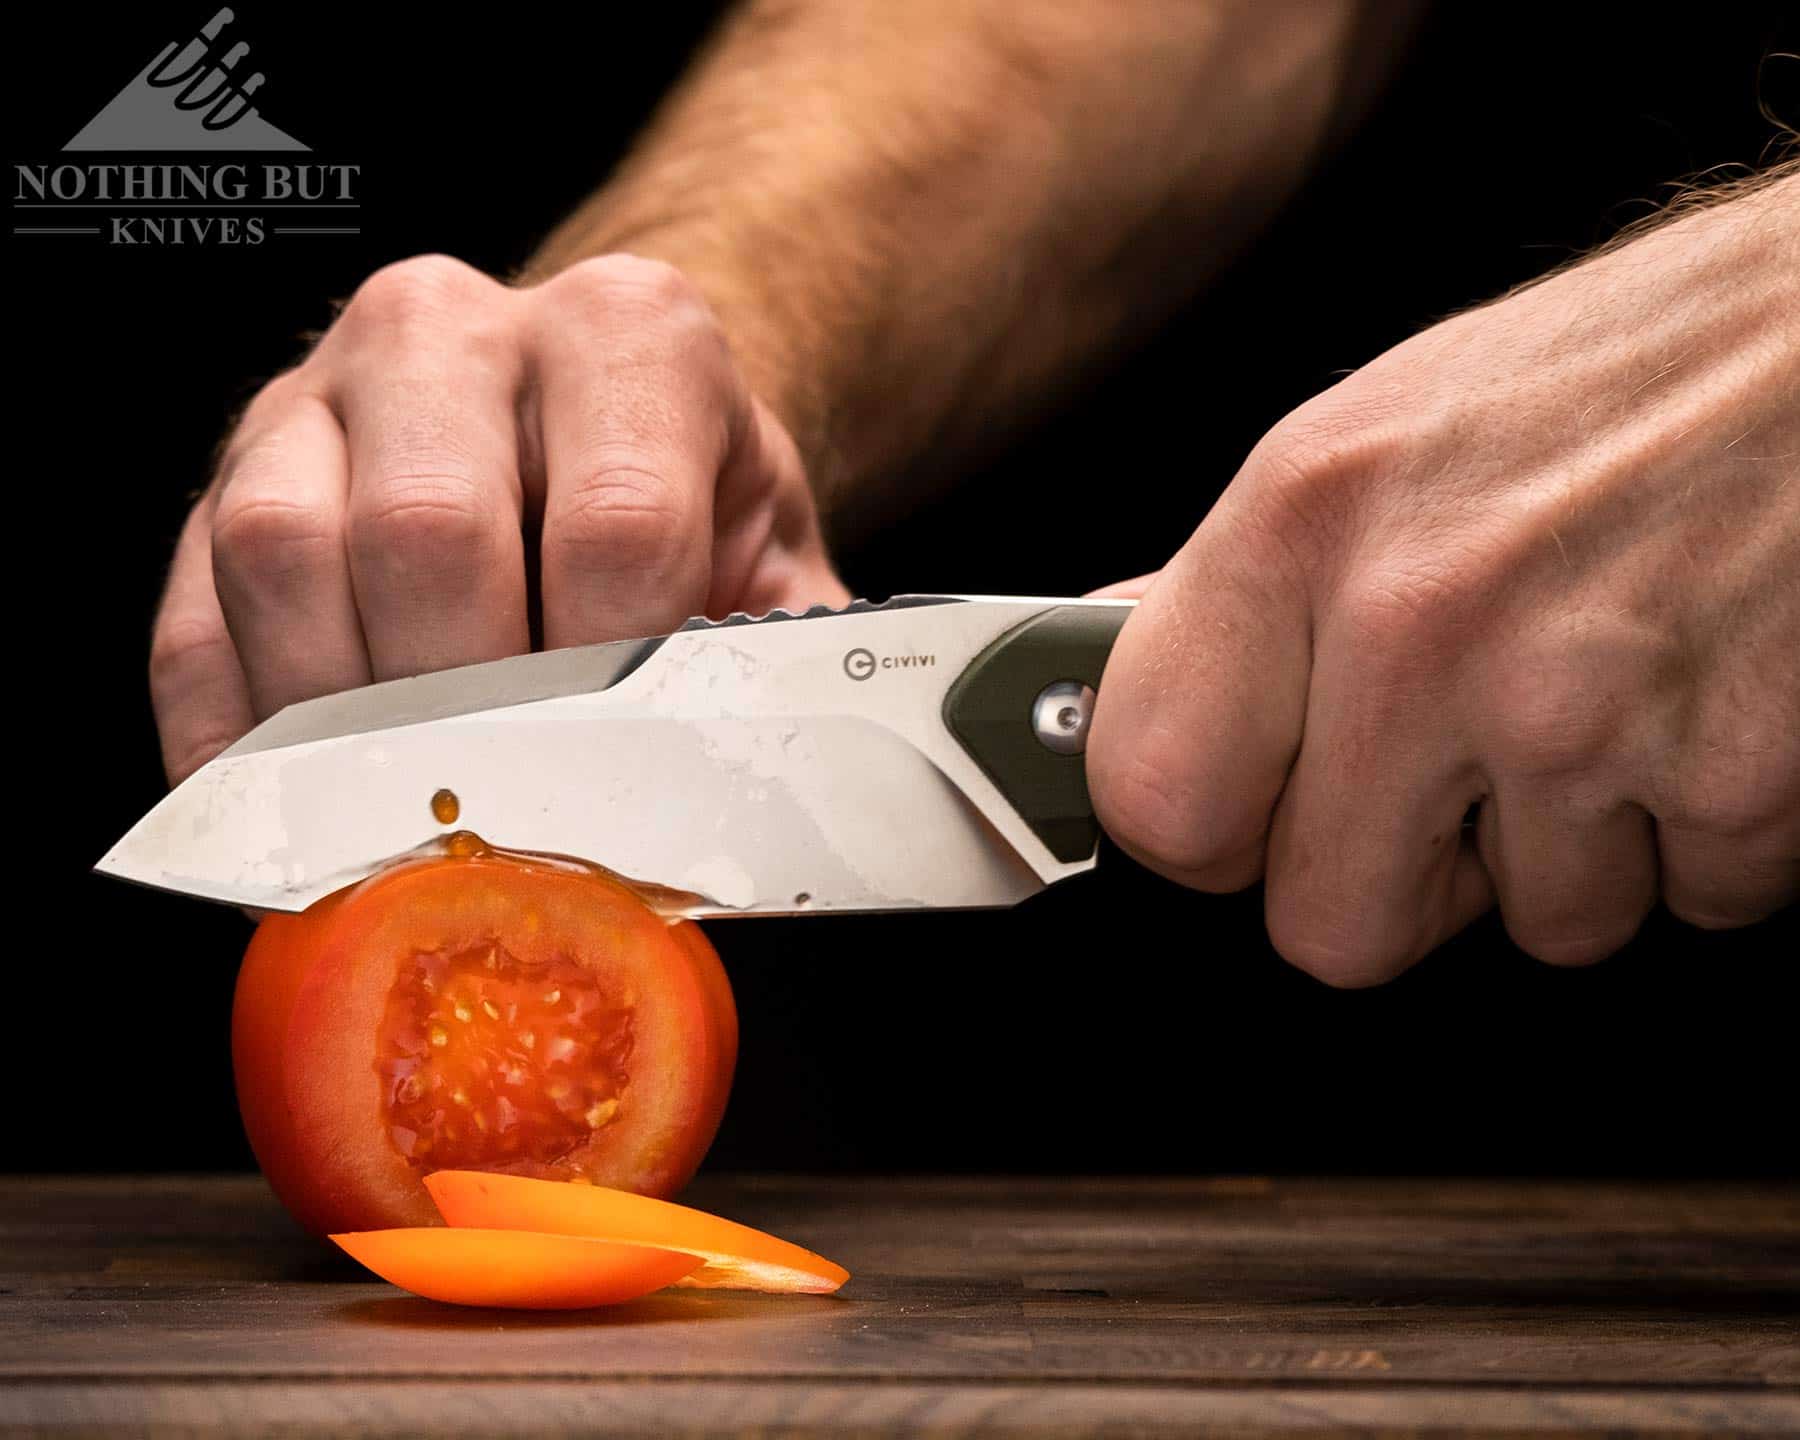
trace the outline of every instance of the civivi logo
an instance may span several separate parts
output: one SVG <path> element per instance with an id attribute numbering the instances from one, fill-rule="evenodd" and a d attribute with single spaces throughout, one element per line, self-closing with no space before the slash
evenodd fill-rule
<path id="1" fill-rule="evenodd" d="M 853 681 L 868 681 L 879 671 L 909 670 L 934 667 L 936 662 L 935 654 L 910 652 L 879 655 L 867 648 L 857 647 L 846 652 L 842 661 L 843 672 Z"/>

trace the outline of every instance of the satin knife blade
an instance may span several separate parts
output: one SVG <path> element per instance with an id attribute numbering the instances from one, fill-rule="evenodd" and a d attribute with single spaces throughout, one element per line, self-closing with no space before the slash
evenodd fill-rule
<path id="1" fill-rule="evenodd" d="M 1132 601 L 905 594 L 879 604 L 691 622 L 671 635 L 540 653 L 369 686 L 287 707 L 178 785 L 108 852 L 96 869 L 142 885 L 256 909 L 295 911 L 463 828 L 498 847 L 579 858 L 681 896 L 680 913 L 700 917 L 1008 906 L 1093 865 L 1098 837 L 1081 754 L 1103 666 Z M 443 790 L 456 797 L 454 827 L 440 820 Z"/>

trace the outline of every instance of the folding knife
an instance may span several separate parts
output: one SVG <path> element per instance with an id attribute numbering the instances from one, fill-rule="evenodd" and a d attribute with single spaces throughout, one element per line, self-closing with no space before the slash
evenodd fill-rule
<path id="1" fill-rule="evenodd" d="M 1098 837 L 1081 756 L 1103 666 L 1132 601 L 906 595 L 881 603 L 694 621 L 667 636 L 538 653 L 366 687 L 289 706 L 172 790 L 99 862 L 98 871 L 154 887 L 258 909 L 294 911 L 462 828 L 506 849 L 573 856 L 682 897 L 678 912 L 699 917 L 1008 906 L 1093 865 Z"/>

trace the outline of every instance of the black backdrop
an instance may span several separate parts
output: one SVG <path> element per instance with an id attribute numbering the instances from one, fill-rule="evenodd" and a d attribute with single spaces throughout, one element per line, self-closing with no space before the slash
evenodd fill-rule
<path id="1" fill-rule="evenodd" d="M 10 1168 L 196 1168 L 248 1164 L 232 1101 L 226 1040 L 231 982 L 247 929 L 236 914 L 95 879 L 85 869 L 162 789 L 143 675 L 149 616 L 173 535 L 227 415 L 380 262 L 431 249 L 504 270 L 598 179 L 709 23 L 707 9 L 669 4 L 451 19 L 454 7 L 240 6 L 237 24 L 270 77 L 262 112 L 329 158 L 363 164 L 360 237 L 276 237 L 255 248 L 116 249 L 89 238 L 8 235 L 7 324 L 16 837 L 5 1053 L 14 1077 L 0 1162 Z M 713 932 L 737 985 L 744 1030 L 740 1080 L 712 1163 L 746 1168 L 1792 1172 L 1797 914 L 1733 935 L 1705 935 L 1658 915 L 1626 954 L 1583 972 L 1538 967 L 1486 923 L 1389 988 L 1335 993 L 1282 966 L 1262 937 L 1259 896 L 1192 897 L 1107 854 L 1100 871 L 1010 913 L 721 924 Z M 1445 2 L 1372 119 L 1243 262 L 1154 342 L 1017 443 L 963 489 L 844 556 L 856 589 L 1067 593 L 1155 566 L 1179 543 L 1260 432 L 1285 410 L 1415 328 L 1603 238 L 1670 179 L 1711 163 L 1756 160 L 1773 133 L 1758 98 L 1795 117 L 1795 73 L 1792 0 L 1698 7 Z M 8 161 L 46 160 L 163 42 L 193 33 L 211 4 L 146 7 L 100 24 L 85 7 L 40 7 L 10 20 Z"/>

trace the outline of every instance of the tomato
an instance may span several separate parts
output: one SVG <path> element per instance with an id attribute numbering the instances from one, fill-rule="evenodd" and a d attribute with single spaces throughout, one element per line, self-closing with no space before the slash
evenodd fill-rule
<path id="1" fill-rule="evenodd" d="M 553 859 L 512 855 L 469 842 L 447 854 L 405 862 L 294 915 L 270 915 L 257 929 L 240 972 L 233 1018 L 233 1054 L 241 1113 L 254 1151 L 277 1195 L 304 1226 L 320 1234 L 440 1223 L 422 1180 L 432 1170 L 455 1168 L 594 1183 L 654 1196 L 671 1195 L 690 1178 L 710 1144 L 725 1107 L 735 1063 L 738 1025 L 728 981 L 711 945 L 692 922 L 668 923 L 623 884 L 602 872 Z"/>
<path id="2" fill-rule="evenodd" d="M 332 1236 L 333 1240 L 360 1262 L 393 1284 L 427 1298 L 458 1305 L 535 1309 L 572 1309 L 614 1304 L 634 1299 L 678 1281 L 703 1264 L 699 1256 L 649 1246 L 533 1232 L 435 1227 L 391 1229 Z"/>
<path id="3" fill-rule="evenodd" d="M 556 1184 L 514 1176 L 447 1170 L 429 1175 L 425 1182 L 440 1212 L 451 1227 L 476 1227 L 477 1233 L 531 1233 L 584 1237 L 612 1243 L 662 1246 L 698 1257 L 704 1262 L 672 1283 L 699 1288 L 738 1288 L 780 1293 L 832 1293 L 850 1278 L 845 1268 L 793 1243 L 724 1218 L 661 1200 L 590 1185 Z"/>

